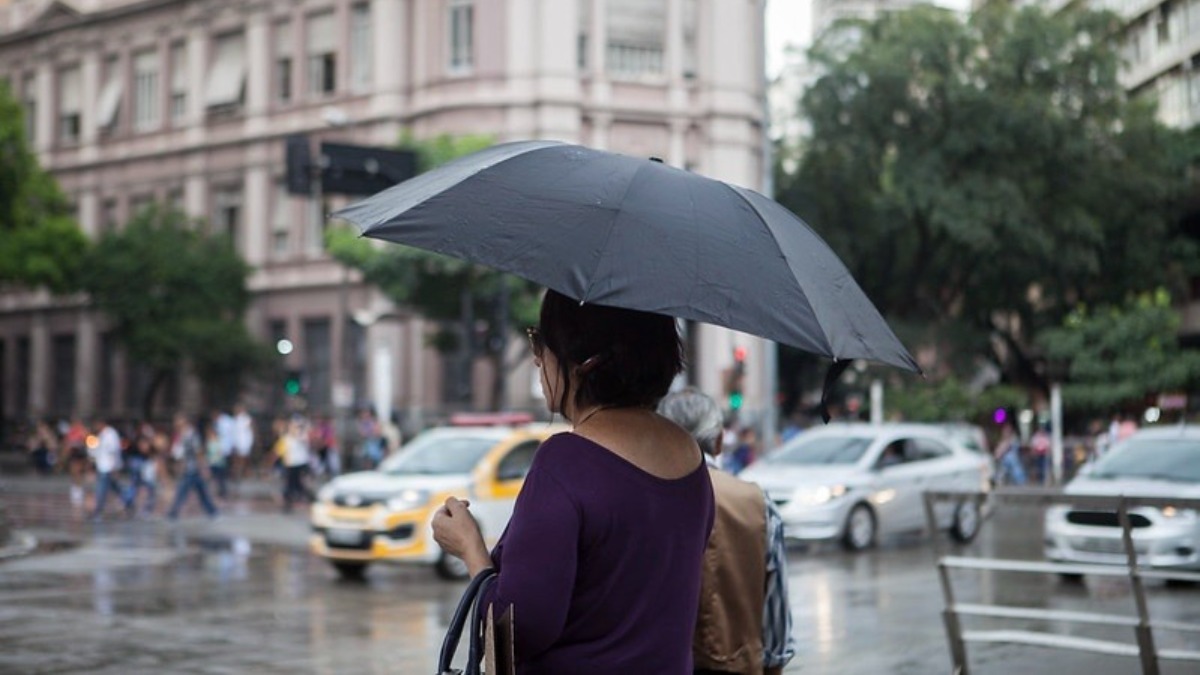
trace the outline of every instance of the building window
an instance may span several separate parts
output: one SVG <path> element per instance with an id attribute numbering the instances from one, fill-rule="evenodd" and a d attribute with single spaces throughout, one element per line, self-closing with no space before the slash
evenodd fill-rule
<path id="1" fill-rule="evenodd" d="M 242 189 L 233 185 L 215 190 L 213 201 L 214 211 L 212 221 L 214 235 L 228 237 L 230 243 L 236 250 L 240 225 L 240 219 L 242 211 Z"/>
<path id="2" fill-rule="evenodd" d="M 353 90 L 360 91 L 367 88 L 371 81 L 373 48 L 370 15 L 370 6 L 364 2 L 352 7 L 350 18 L 350 85 Z"/>
<path id="3" fill-rule="evenodd" d="M 609 0 L 607 7 L 607 18 L 606 70 L 616 76 L 638 76 L 663 73 L 664 67 L 664 39 L 666 27 L 666 13 L 665 0 Z"/>
<path id="4" fill-rule="evenodd" d="M 324 96 L 336 92 L 336 30 L 335 15 L 331 12 L 309 16 L 307 21 L 308 93 L 313 96 Z"/>
<path id="5" fill-rule="evenodd" d="M 236 112 L 244 102 L 246 71 L 244 36 L 240 33 L 219 36 L 215 41 L 214 58 L 210 66 L 205 93 L 205 105 L 211 113 L 218 114 Z"/>
<path id="6" fill-rule="evenodd" d="M 154 195 L 147 193 L 140 193 L 130 197 L 129 204 L 129 211 L 131 220 L 139 217 L 145 211 L 153 205 L 154 201 Z"/>
<path id="7" fill-rule="evenodd" d="M 14 375 L 15 390 L 14 395 L 14 413 L 19 417 L 25 417 L 29 411 L 29 399 L 31 383 L 31 365 L 32 361 L 31 344 L 29 336 L 18 336 L 15 345 L 16 369 Z"/>
<path id="8" fill-rule="evenodd" d="M 75 409 L 75 379 L 76 357 L 76 340 L 74 334 L 63 334 L 52 337 L 52 360 L 53 366 L 52 389 L 52 408 L 55 414 L 64 417 L 70 416 Z"/>
<path id="9" fill-rule="evenodd" d="M 577 35 L 577 67 L 584 72 L 588 67 L 591 38 L 592 4 L 591 0 L 577 0 L 578 14 L 579 21 Z"/>
<path id="10" fill-rule="evenodd" d="M 183 187 L 175 187 L 168 190 L 166 196 L 166 205 L 171 212 L 181 214 L 186 214 L 185 191 Z"/>
<path id="11" fill-rule="evenodd" d="M 304 372 L 308 384 L 307 397 L 309 406 L 318 410 L 327 409 L 331 403 L 332 387 L 331 367 L 332 363 L 332 351 L 330 322 L 328 318 L 304 320 L 303 327 Z"/>
<path id="12" fill-rule="evenodd" d="M 273 74 L 275 99 L 282 103 L 289 103 L 293 97 L 293 52 L 294 42 L 290 23 L 283 22 L 276 25 L 274 35 L 275 53 Z"/>
<path id="13" fill-rule="evenodd" d="M 291 199 L 285 185 L 281 183 L 276 186 L 275 199 L 272 216 L 272 255 L 279 259 L 286 258 L 290 252 Z"/>
<path id="14" fill-rule="evenodd" d="M 1157 39 L 1159 44 L 1165 44 L 1170 42 L 1172 35 L 1171 6 L 1169 2 L 1165 2 L 1159 6 L 1156 17 L 1156 25 Z"/>
<path id="15" fill-rule="evenodd" d="M 78 65 L 60 71 L 58 78 L 58 103 L 59 107 L 58 122 L 58 135 L 61 142 L 67 145 L 78 143 L 80 139 L 81 129 L 81 73 Z"/>
<path id="16" fill-rule="evenodd" d="M 171 80 L 170 109 L 171 122 L 175 126 L 181 126 L 187 117 L 188 93 L 188 81 L 189 77 L 186 45 L 182 43 L 177 43 L 171 46 L 170 57 Z"/>
<path id="17" fill-rule="evenodd" d="M 683 10 L 682 71 L 683 77 L 691 79 L 696 76 L 698 57 L 698 40 L 697 36 L 698 10 L 697 0 L 684 0 Z"/>
<path id="18" fill-rule="evenodd" d="M 114 198 L 109 198 L 102 201 L 101 226 L 101 233 L 112 233 L 117 231 L 119 225 L 118 218 L 118 201 Z"/>
<path id="19" fill-rule="evenodd" d="M 21 99 L 26 139 L 32 146 L 37 144 L 37 104 L 36 75 L 31 73 L 23 77 Z"/>
<path id="20" fill-rule="evenodd" d="M 473 25 L 474 13 L 473 2 L 469 0 L 451 0 L 448 10 L 449 14 L 448 20 L 449 32 L 448 40 L 449 46 L 449 58 L 448 67 L 450 72 L 455 73 L 469 72 L 473 67 L 474 63 L 473 39 L 474 35 Z"/>
<path id="21" fill-rule="evenodd" d="M 123 93 L 123 80 L 121 76 L 119 59 L 114 56 L 107 59 L 104 67 L 105 77 L 105 84 L 98 103 L 97 112 L 97 125 L 103 135 L 113 134 L 118 126 L 121 100 Z"/>
<path id="22" fill-rule="evenodd" d="M 159 77 L 158 56 L 157 52 L 148 51 L 137 54 L 134 58 L 134 99 L 133 104 L 134 118 L 133 123 L 136 131 L 148 131 L 157 128 L 160 120 L 159 101 Z"/>

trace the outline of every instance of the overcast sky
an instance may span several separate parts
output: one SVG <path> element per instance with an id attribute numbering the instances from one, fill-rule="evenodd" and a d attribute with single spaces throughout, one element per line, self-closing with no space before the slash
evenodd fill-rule
<path id="1" fill-rule="evenodd" d="M 767 65 L 768 73 L 773 77 L 783 63 L 784 48 L 789 44 L 806 45 L 810 37 L 811 11 L 812 0 L 767 0 L 767 40 L 768 46 Z M 945 6 L 964 11 L 969 7 L 970 0 L 935 0 L 934 4 Z"/>

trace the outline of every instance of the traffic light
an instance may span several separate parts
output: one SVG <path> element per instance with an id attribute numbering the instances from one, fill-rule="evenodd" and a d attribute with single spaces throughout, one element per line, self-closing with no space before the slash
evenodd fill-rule
<path id="1" fill-rule="evenodd" d="M 302 374 L 300 370 L 288 370 L 285 377 L 284 386 L 285 393 L 291 396 L 296 396 L 300 394 L 303 388 L 302 383 Z"/>
<path id="2" fill-rule="evenodd" d="M 745 369 L 746 349 L 744 346 L 736 346 L 733 353 L 734 359 L 734 364 L 730 378 L 729 394 L 728 403 L 730 410 L 737 411 L 741 408 L 744 402 L 743 387 L 743 382 Z"/>

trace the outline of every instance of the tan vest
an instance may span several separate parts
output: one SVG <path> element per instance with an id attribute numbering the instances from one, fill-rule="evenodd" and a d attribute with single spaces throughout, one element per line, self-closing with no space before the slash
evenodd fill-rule
<path id="1" fill-rule="evenodd" d="M 705 554 L 698 619 L 693 641 L 694 668 L 737 673 L 762 673 L 762 621 L 766 590 L 766 517 L 763 494 L 758 487 L 718 470 L 711 470 L 711 475 L 716 507 L 716 516 Z"/>

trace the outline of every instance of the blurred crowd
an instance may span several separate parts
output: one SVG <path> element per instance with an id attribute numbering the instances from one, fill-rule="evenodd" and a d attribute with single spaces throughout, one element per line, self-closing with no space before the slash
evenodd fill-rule
<path id="1" fill-rule="evenodd" d="M 41 475 L 64 474 L 70 477 L 69 498 L 72 506 L 98 521 L 114 508 L 126 515 L 161 515 L 175 520 L 193 495 L 206 515 L 217 518 L 220 504 L 239 494 L 244 481 L 277 480 L 279 488 L 274 497 L 285 513 L 298 503 L 313 501 L 314 485 L 337 475 L 344 470 L 376 468 L 401 442 L 400 433 L 393 420 L 382 425 L 371 410 L 364 408 L 340 435 L 333 419 L 326 415 L 307 416 L 295 414 L 258 423 L 240 403 L 229 409 L 217 409 L 198 417 L 177 413 L 169 424 L 134 421 L 123 424 L 103 417 L 87 421 L 77 417 L 58 421 L 42 420 L 19 431 L 16 436 L 33 469 Z M 349 447 L 343 450 L 338 438 L 347 438 Z"/>

